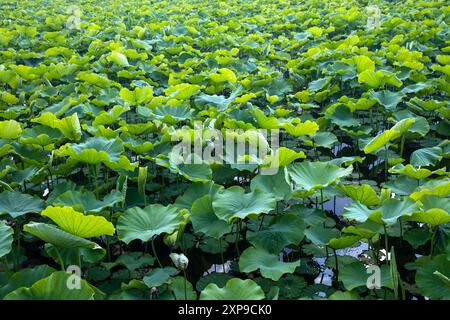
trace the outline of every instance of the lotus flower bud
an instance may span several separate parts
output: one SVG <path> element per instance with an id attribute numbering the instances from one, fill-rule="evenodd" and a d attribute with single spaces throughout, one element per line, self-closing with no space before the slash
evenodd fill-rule
<path id="1" fill-rule="evenodd" d="M 170 253 L 170 257 L 172 260 L 177 269 L 182 270 L 186 270 L 188 266 L 189 261 L 187 257 L 183 254 L 172 253 L 171 255 Z"/>

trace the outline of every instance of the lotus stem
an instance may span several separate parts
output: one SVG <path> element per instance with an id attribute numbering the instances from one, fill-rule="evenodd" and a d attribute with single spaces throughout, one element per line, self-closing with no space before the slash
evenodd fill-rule
<path id="1" fill-rule="evenodd" d="M 162 268 L 162 264 L 157 254 L 154 243 L 154 239 L 151 240 L 151 244 L 153 252 L 153 253 L 157 261 L 160 268 Z"/>
<path id="2" fill-rule="evenodd" d="M 61 268 L 61 271 L 65 271 L 65 267 L 64 262 L 60 254 L 59 250 L 55 247 L 55 251 Z"/>
<path id="3" fill-rule="evenodd" d="M 266 214 L 262 214 L 261 217 L 262 217 L 261 220 L 258 230 L 259 232 L 261 229 L 264 221 L 265 215 Z"/>
<path id="4" fill-rule="evenodd" d="M 437 227 L 434 227 L 432 232 L 432 236 L 430 246 L 430 257 L 433 257 L 435 245 L 435 241 L 436 235 L 438 230 Z"/>
<path id="5" fill-rule="evenodd" d="M 320 191 L 321 201 L 321 210 L 323 211 L 324 210 L 323 195 L 323 190 L 321 187 Z"/>
<path id="6" fill-rule="evenodd" d="M 221 258 L 223 270 L 223 273 L 225 273 L 225 262 L 223 254 L 224 253 L 223 250 L 222 242 L 222 238 L 219 238 L 219 246 Z"/>
<path id="7" fill-rule="evenodd" d="M 400 157 L 402 157 L 404 149 L 405 137 L 405 135 L 403 135 L 401 139 L 400 152 Z"/>
<path id="8" fill-rule="evenodd" d="M 385 146 L 385 181 L 387 181 L 388 173 L 388 152 L 387 143 Z"/>
<path id="9" fill-rule="evenodd" d="M 241 225 L 241 220 L 238 220 L 236 224 L 236 236 L 235 245 L 238 258 L 240 257 L 239 244 L 238 246 L 239 241 Z"/>
<path id="10" fill-rule="evenodd" d="M 339 286 L 339 270 L 337 254 L 335 249 L 333 249 L 334 256 L 335 260 L 336 279 L 336 288 L 340 287 Z"/>
<path id="11" fill-rule="evenodd" d="M 385 224 L 383 224 L 384 233 L 385 249 L 386 252 L 385 253 L 386 264 L 389 265 L 389 255 L 388 238 L 387 229 Z"/>

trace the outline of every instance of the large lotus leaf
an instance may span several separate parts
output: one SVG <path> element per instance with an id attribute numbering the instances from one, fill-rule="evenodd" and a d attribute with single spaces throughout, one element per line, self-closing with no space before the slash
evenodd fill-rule
<path id="1" fill-rule="evenodd" d="M 389 181 L 383 185 L 385 188 L 389 188 L 395 194 L 404 196 L 412 194 L 417 187 L 417 180 L 415 180 L 409 177 L 405 176 L 401 175 L 403 176 L 398 176 L 398 177 Z"/>
<path id="2" fill-rule="evenodd" d="M 319 224 L 310 227 L 304 231 L 305 236 L 314 244 L 318 246 L 324 246 L 328 244 L 330 240 L 334 238 L 339 236 L 340 232 L 336 229 L 326 228 L 323 225 Z"/>
<path id="3" fill-rule="evenodd" d="M 47 243 L 44 247 L 45 253 L 55 261 L 56 263 L 60 264 L 62 260 L 66 266 L 72 265 L 76 265 L 80 262 L 79 258 L 83 257 L 83 262 L 94 263 L 99 261 L 104 258 L 106 254 L 106 250 L 100 247 L 92 248 L 94 249 L 82 248 L 63 248 L 54 246 L 53 244 Z"/>
<path id="4" fill-rule="evenodd" d="M 367 69 L 359 74 L 358 79 L 358 83 L 366 83 L 369 87 L 374 88 L 378 88 L 382 87 L 386 84 L 390 84 L 399 87 L 403 84 L 401 81 L 395 77 L 395 74 L 391 74 L 381 71 L 382 70 L 375 71 L 371 69 Z"/>
<path id="5" fill-rule="evenodd" d="M 192 205 L 191 214 L 190 218 L 195 232 L 200 232 L 217 239 L 220 238 L 225 234 L 231 232 L 231 225 L 227 222 L 223 220 L 218 218 L 214 211 L 212 204 L 212 197 L 209 195 L 205 195 L 195 201 Z"/>
<path id="6" fill-rule="evenodd" d="M 373 273 L 373 271 L 367 270 L 362 262 L 358 261 L 350 264 L 341 265 L 339 272 L 339 280 L 343 282 L 344 286 L 347 290 L 352 290 L 359 287 L 366 287 L 368 279 Z M 393 283 L 390 271 L 388 266 L 384 265 L 381 268 L 380 273 L 381 279 L 380 283 L 381 287 L 393 288 Z"/>
<path id="7" fill-rule="evenodd" d="M 428 181 L 420 187 L 418 191 L 413 192 L 410 196 L 412 199 L 417 200 L 415 201 L 420 200 L 423 196 L 428 195 L 433 195 L 441 197 L 445 197 L 449 195 L 450 193 L 450 181 L 446 178 L 444 179 L 435 179 Z"/>
<path id="8" fill-rule="evenodd" d="M 10 252 L 12 248 L 13 238 L 14 232 L 12 228 L 7 225 L 2 221 L 0 221 L 0 258 L 6 255 Z"/>
<path id="9" fill-rule="evenodd" d="M 70 288 L 71 280 L 71 275 L 63 271 L 59 271 L 54 273 L 48 277 L 35 282 L 30 288 L 20 288 L 6 295 L 4 299 L 7 300 L 94 300 L 94 296 L 96 295 L 96 291 L 83 279 L 79 279 L 80 283 L 80 288 Z"/>
<path id="10" fill-rule="evenodd" d="M 446 106 L 448 102 L 446 101 L 427 100 L 427 101 L 422 100 L 417 97 L 414 97 L 406 104 L 411 105 L 417 105 L 429 111 L 434 111 L 441 108 Z"/>
<path id="11" fill-rule="evenodd" d="M 103 125 L 110 125 L 117 122 L 120 118 L 122 114 L 130 110 L 129 106 L 125 106 L 117 105 L 111 109 L 107 111 L 103 111 L 98 114 L 95 118 L 92 124 L 95 127 Z"/>
<path id="12" fill-rule="evenodd" d="M 379 209 L 381 212 L 381 220 L 386 224 L 391 225 L 397 222 L 397 218 L 404 216 L 411 216 L 414 211 L 418 209 L 418 206 L 415 201 L 411 200 L 409 197 L 404 200 L 392 199 L 385 200 L 382 205 Z M 376 223 L 378 219 L 379 218 L 375 218 Z"/>
<path id="13" fill-rule="evenodd" d="M 235 73 L 231 70 L 227 68 L 219 68 L 217 72 L 213 73 L 210 74 L 209 77 L 213 82 L 220 83 L 226 82 L 235 83 L 237 80 Z"/>
<path id="14" fill-rule="evenodd" d="M 199 85 L 195 85 L 187 83 L 180 83 L 182 84 L 177 84 L 170 87 L 164 90 L 164 92 L 168 97 L 181 100 L 187 100 L 192 96 L 198 92 L 199 92 L 201 88 Z"/>
<path id="15" fill-rule="evenodd" d="M 56 270 L 51 267 L 47 265 L 40 265 L 33 268 L 29 268 L 21 270 L 15 273 L 8 279 L 8 283 L 1 287 L 0 288 L 0 299 L 3 299 L 4 296 L 13 291 L 22 287 L 30 287 L 36 282 L 51 275 Z"/>
<path id="16" fill-rule="evenodd" d="M 358 56 L 354 56 L 352 59 L 354 63 L 356 66 L 358 73 L 362 73 L 364 71 L 368 70 L 372 70 L 372 72 L 375 68 L 375 62 L 371 59 L 368 57 L 364 55 L 360 55 Z"/>
<path id="17" fill-rule="evenodd" d="M 158 119 L 169 124 L 176 124 L 178 121 L 185 120 L 192 117 L 189 107 L 185 106 L 161 106 L 153 109 L 142 107 L 138 107 L 138 114 L 146 117 Z"/>
<path id="18" fill-rule="evenodd" d="M 374 236 L 379 233 L 382 233 L 383 230 L 381 225 L 377 224 L 376 223 L 369 220 L 363 223 L 362 223 L 357 226 L 350 226 L 346 227 L 342 230 L 344 233 L 356 235 L 362 238 L 369 239 L 370 239 Z"/>
<path id="19" fill-rule="evenodd" d="M 212 283 L 208 284 L 205 289 L 201 292 L 200 296 L 200 300 L 261 300 L 265 298 L 264 291 L 254 281 L 249 279 L 245 280 L 235 278 L 228 280 L 224 288 L 219 288 L 216 284 Z"/>
<path id="20" fill-rule="evenodd" d="M 272 79 L 271 80 L 264 88 L 270 96 L 276 95 L 278 96 L 282 96 L 286 93 L 291 91 L 292 89 L 289 80 L 280 75 L 280 76 L 277 77 Z"/>
<path id="21" fill-rule="evenodd" d="M 418 206 L 415 201 L 411 200 L 409 197 L 404 200 L 394 199 L 389 199 L 384 201 L 381 206 L 373 210 L 369 209 L 364 205 L 358 202 L 353 203 L 344 209 L 343 216 L 350 220 L 355 220 L 359 222 L 364 222 L 368 219 L 381 224 L 391 225 L 396 223 L 398 218 L 404 216 L 411 216 L 414 211 L 418 209 Z"/>
<path id="22" fill-rule="evenodd" d="M 109 194 L 102 200 L 97 200 L 95 196 L 92 192 L 88 192 L 76 191 L 69 190 L 58 196 L 52 203 L 56 205 L 70 206 L 77 210 L 85 212 L 100 212 L 105 208 L 114 206 L 117 203 L 123 200 L 123 197 L 120 191 L 114 190 Z"/>
<path id="23" fill-rule="evenodd" d="M 202 93 L 197 96 L 196 96 L 194 100 L 196 105 L 201 106 L 214 106 L 218 111 L 222 111 L 226 110 L 229 106 L 235 99 L 235 95 L 234 93 L 228 98 L 223 97 L 225 96 L 213 95 L 209 95 Z"/>
<path id="24" fill-rule="evenodd" d="M 178 209 L 173 206 L 165 206 L 158 204 L 150 205 L 142 209 L 138 207 L 131 208 L 122 213 L 117 223 L 118 238 L 128 244 L 132 241 L 138 239 L 146 242 L 163 233 L 172 233 L 178 228 L 183 218 L 178 213 Z"/>
<path id="25" fill-rule="evenodd" d="M 306 161 L 299 163 L 295 163 L 288 166 L 288 170 L 289 174 L 296 185 L 297 190 L 301 190 L 308 191 L 319 188 L 320 189 L 327 187 L 339 179 L 352 173 L 353 168 L 351 165 L 347 168 L 341 168 L 335 165 L 323 162 L 312 162 Z"/>
<path id="26" fill-rule="evenodd" d="M 16 218 L 23 215 L 27 213 L 32 213 L 39 212 L 43 209 L 44 201 L 40 199 L 30 195 L 14 191 L 15 192 L 6 191 L 1 193 L 0 194 L 0 215 L 5 214 L 9 214 L 11 217 Z"/>
<path id="27" fill-rule="evenodd" d="M 401 164 L 399 164 L 389 170 L 394 173 L 405 175 L 409 177 L 414 179 L 419 180 L 427 178 L 433 174 L 435 174 L 442 175 L 446 173 L 444 168 L 433 171 L 430 170 L 425 168 L 416 168 L 409 164 L 405 166 Z"/>
<path id="28" fill-rule="evenodd" d="M 156 163 L 159 165 L 170 168 L 171 172 L 177 173 L 181 175 L 185 178 L 191 181 L 196 182 L 202 182 L 206 183 L 212 180 L 212 170 L 210 166 L 206 163 L 201 163 L 201 161 L 196 162 L 196 160 L 200 160 L 202 159 L 197 159 L 193 161 L 182 159 L 178 159 L 176 153 L 169 153 L 169 159 L 165 158 L 156 158 Z"/>
<path id="29" fill-rule="evenodd" d="M 271 253 L 277 254 L 285 247 L 291 244 L 299 244 L 304 237 L 303 231 L 305 228 L 302 218 L 294 214 L 287 213 L 282 215 L 273 217 L 268 224 L 263 226 L 260 230 L 249 231 L 247 234 L 247 240 L 256 247 L 262 248 Z"/>
<path id="30" fill-rule="evenodd" d="M 11 180 L 19 184 L 23 184 L 24 182 L 28 182 L 32 181 L 33 177 L 37 174 L 39 170 L 36 166 L 31 166 L 22 170 L 15 170 L 17 171 L 11 173 Z"/>
<path id="31" fill-rule="evenodd" d="M 20 123 L 14 120 L 8 120 L 4 121 L 0 121 L 0 139 L 15 139 L 21 135 L 22 131 L 22 127 L 21 129 Z"/>
<path id="32" fill-rule="evenodd" d="M 285 167 L 286 166 L 298 159 L 302 159 L 307 157 L 306 156 L 301 150 L 301 152 L 297 152 L 291 149 L 284 147 L 279 147 L 274 153 L 274 154 L 267 156 L 264 160 L 263 168 L 269 166 L 273 168 Z"/>
<path id="33" fill-rule="evenodd" d="M 398 131 L 400 135 L 402 135 L 406 133 L 409 129 L 415 122 L 415 118 L 406 118 L 399 121 L 393 126 L 392 126 L 391 130 Z"/>
<path id="34" fill-rule="evenodd" d="M 225 273 L 213 273 L 205 275 L 197 281 L 196 286 L 197 291 L 201 292 L 205 289 L 207 285 L 212 284 L 210 283 L 215 284 L 220 287 L 224 287 L 229 280 L 233 278 L 231 274 Z"/>
<path id="35" fill-rule="evenodd" d="M 323 77 L 325 78 L 320 78 L 316 80 L 310 82 L 308 86 L 308 90 L 312 91 L 316 91 L 324 89 L 330 82 L 331 81 L 331 77 Z"/>
<path id="36" fill-rule="evenodd" d="M 48 217 L 52 220 L 62 229 L 76 236 L 84 238 L 89 238 L 104 235 L 114 235 L 115 229 L 111 222 L 107 221 L 104 217 L 91 215 L 85 215 L 82 213 L 76 211 L 71 207 L 56 207 L 50 206 L 41 212 L 41 215 Z"/>
<path id="37" fill-rule="evenodd" d="M 57 118 L 53 113 L 49 112 L 45 112 L 37 118 L 32 119 L 31 121 L 59 130 L 64 136 L 71 140 L 78 140 L 81 138 L 82 134 L 81 128 L 79 120 L 77 113 L 75 113 L 70 116 L 60 119 Z"/>
<path id="38" fill-rule="evenodd" d="M 384 146 L 392 140 L 398 137 L 399 136 L 399 132 L 395 130 L 386 130 L 369 141 L 367 145 L 364 147 L 364 151 L 366 154 L 371 153 L 379 149 Z"/>
<path id="39" fill-rule="evenodd" d="M 77 74 L 78 81 L 79 80 L 83 81 L 91 85 L 95 85 L 102 88 L 108 87 L 116 83 L 112 82 L 114 81 L 109 80 L 107 76 L 97 74 L 92 72 L 82 71 Z"/>
<path id="40" fill-rule="evenodd" d="M 128 60 L 126 56 L 123 54 L 117 51 L 113 51 L 107 58 L 108 60 L 113 62 L 119 66 L 124 67 L 129 66 Z"/>
<path id="41" fill-rule="evenodd" d="M 209 165 L 207 164 L 179 164 L 176 169 L 180 175 L 189 180 L 195 182 L 206 182 L 211 181 L 212 177 L 212 171 Z"/>
<path id="42" fill-rule="evenodd" d="M 215 213 L 220 219 L 230 221 L 236 218 L 243 219 L 249 216 L 254 216 L 263 213 L 267 213 L 274 209 L 275 209 L 276 201 L 273 196 L 258 189 L 246 194 L 244 189 L 238 186 L 234 186 L 227 189 L 218 191 L 213 199 L 212 205 Z"/>
<path id="43" fill-rule="evenodd" d="M 432 226 L 436 226 L 450 222 L 450 199 L 429 195 L 425 195 L 420 201 L 422 204 L 420 211 L 415 211 L 409 220 L 425 223 Z"/>
<path id="44" fill-rule="evenodd" d="M 422 148 L 415 151 L 411 154 L 410 160 L 410 164 L 416 167 L 434 165 L 442 159 L 442 152 L 443 152 L 441 148 L 436 146 L 437 147 Z"/>
<path id="45" fill-rule="evenodd" d="M 357 235 L 346 235 L 348 236 L 343 236 L 339 238 L 334 238 L 329 241 L 328 244 L 329 247 L 335 249 L 342 249 L 353 246 L 353 245 L 361 240 L 361 236 Z"/>
<path id="46" fill-rule="evenodd" d="M 409 110 L 404 109 L 394 113 L 393 118 L 397 120 L 401 123 L 403 122 L 402 127 L 407 128 L 403 125 L 407 124 L 408 127 L 407 130 L 408 133 L 417 133 L 421 136 L 425 136 L 428 132 L 430 128 L 429 124 L 426 118 L 417 115 Z M 411 119 L 414 121 L 411 125 L 408 123 L 411 123 Z M 406 120 L 409 118 L 410 120 Z"/>
<path id="47" fill-rule="evenodd" d="M 59 130 L 45 126 L 39 125 L 25 130 L 20 137 L 20 142 L 24 144 L 35 144 L 44 147 L 53 143 L 64 137 Z"/>
<path id="48" fill-rule="evenodd" d="M 430 195 L 425 195 L 420 201 L 422 205 L 421 208 L 423 210 L 428 210 L 432 209 L 437 208 L 441 209 L 447 212 L 450 212 L 450 199 L 446 197 L 441 197 Z"/>
<path id="49" fill-rule="evenodd" d="M 330 118 L 332 122 L 336 124 L 340 127 L 345 127 L 358 126 L 361 124 L 358 120 L 354 118 L 350 110 L 346 106 L 340 105 L 336 107 L 331 117 Z"/>
<path id="50" fill-rule="evenodd" d="M 0 156 L 2 156 L 2 157 L 12 152 L 13 152 L 13 149 L 11 147 L 11 141 L 7 139 L 0 139 Z"/>
<path id="51" fill-rule="evenodd" d="M 291 194 L 291 187 L 287 181 L 286 174 L 284 170 L 279 170 L 276 175 L 263 175 L 259 174 L 252 179 L 250 185 L 251 190 L 254 191 L 258 189 L 268 194 L 272 194 L 275 198 L 278 201 L 283 199 Z"/>
<path id="52" fill-rule="evenodd" d="M 149 86 L 145 86 L 141 88 L 137 87 L 134 91 L 130 91 L 130 90 L 126 88 L 122 88 L 120 91 L 120 95 L 123 100 L 129 103 L 134 105 L 138 105 L 146 103 L 150 101 L 153 97 L 153 88 Z"/>
<path id="53" fill-rule="evenodd" d="M 213 195 L 219 190 L 224 187 L 213 183 L 211 181 L 207 183 L 199 183 L 201 182 L 191 184 L 181 196 L 177 197 L 175 204 L 178 207 L 182 209 L 188 209 L 190 210 L 194 201 L 206 195 Z"/>
<path id="54" fill-rule="evenodd" d="M 140 164 L 137 162 L 131 163 L 129 159 L 125 155 L 121 155 L 118 161 L 105 161 L 105 165 L 109 168 L 115 171 L 119 171 L 124 170 L 133 172 L 139 165 Z"/>
<path id="55" fill-rule="evenodd" d="M 36 146 L 33 146 L 22 144 L 16 142 L 12 144 L 11 145 L 15 153 L 27 162 L 36 165 L 40 166 L 44 166 L 47 163 L 48 159 L 47 153 L 41 149 L 36 148 Z M 30 170 L 32 169 L 27 168 L 23 170 Z M 1 144 L 1 139 L 0 141 L 0 146 Z"/>
<path id="56" fill-rule="evenodd" d="M 195 300 L 197 299 L 197 295 L 195 291 L 194 290 L 193 285 L 183 277 L 179 276 L 170 279 L 169 283 L 169 287 L 173 294 L 176 300 Z"/>
<path id="57" fill-rule="evenodd" d="M 65 248 L 85 248 L 92 249 L 100 247 L 95 243 L 62 230 L 57 227 L 53 225 L 42 223 L 31 222 L 25 225 L 23 229 L 27 232 L 39 238 L 44 241 L 52 244 L 58 247 Z"/>
<path id="58" fill-rule="evenodd" d="M 302 122 L 295 125 L 290 123 L 286 123 L 282 126 L 291 136 L 295 137 L 304 136 L 306 135 L 311 136 L 315 134 L 319 129 L 319 125 L 315 122 L 308 120 L 304 121 L 306 122 Z"/>
<path id="59" fill-rule="evenodd" d="M 351 221 L 354 220 L 358 222 L 364 222 L 374 216 L 379 215 L 379 211 L 370 209 L 366 206 L 356 201 L 357 202 L 352 202 L 351 204 L 344 208 L 343 213 L 343 217 Z"/>
<path id="60" fill-rule="evenodd" d="M 416 282 L 421 291 L 421 294 L 435 300 L 450 300 L 450 264 L 447 255 L 443 254 L 432 258 L 433 259 L 425 258 L 428 260 L 422 261 L 416 272 Z"/>
<path id="61" fill-rule="evenodd" d="M 379 197 L 375 191 L 371 186 L 367 184 L 357 185 L 344 185 L 340 184 L 339 187 L 343 192 L 353 200 L 363 204 L 367 206 L 378 205 L 380 201 Z"/>
<path id="62" fill-rule="evenodd" d="M 274 117 L 269 117 L 265 115 L 263 111 L 257 108 L 253 109 L 253 111 L 255 115 L 255 118 L 257 122 L 260 127 L 261 128 L 270 130 L 271 129 L 276 129 L 280 127 L 279 122 L 278 124 L 278 119 Z"/>
<path id="63" fill-rule="evenodd" d="M 401 92 L 394 92 L 387 90 L 382 90 L 384 91 L 375 92 L 371 91 L 370 94 L 371 98 L 375 99 L 378 103 L 382 105 L 388 110 L 392 110 L 402 101 L 404 94 Z"/>
<path id="64" fill-rule="evenodd" d="M 241 255 L 239 261 L 239 267 L 241 272 L 251 272 L 255 271 L 259 269 L 263 277 L 271 279 L 275 281 L 279 280 L 283 274 L 289 273 L 293 273 L 296 268 L 300 266 L 300 260 L 293 262 L 281 262 L 279 258 L 278 254 L 272 254 L 265 250 L 261 248 L 250 247 L 245 250 Z"/>
<path id="65" fill-rule="evenodd" d="M 118 162 L 120 155 L 123 151 L 123 145 L 119 140 L 115 139 L 107 139 L 100 136 L 89 138 L 86 142 L 72 145 L 61 149 L 61 156 L 69 156 L 73 159 L 78 161 L 85 162 L 91 164 L 97 164 L 103 162 Z"/>
<path id="66" fill-rule="evenodd" d="M 327 148 L 331 148 L 334 144 L 338 142 L 336 135 L 331 132 L 321 132 L 319 131 L 314 134 L 311 140 L 312 141 L 307 140 L 305 141 L 307 145 L 312 147 L 315 146 Z"/>
<path id="67" fill-rule="evenodd" d="M 426 228 L 420 228 L 408 230 L 405 232 L 403 236 L 406 241 L 415 249 L 416 249 L 420 246 L 425 245 L 431 239 L 432 235 L 432 234 L 427 226 Z"/>
<path id="68" fill-rule="evenodd" d="M 351 291 L 335 291 L 335 292 L 331 294 L 328 298 L 330 300 L 340 300 L 338 301 L 347 300 L 359 300 L 361 299 L 357 292 Z"/>
<path id="69" fill-rule="evenodd" d="M 158 268 L 153 270 L 147 275 L 143 278 L 143 281 L 148 288 L 156 287 L 160 286 L 168 282 L 171 276 L 174 276 L 177 272 L 176 268 L 170 267 L 166 267 L 164 268 Z"/>
<path id="70" fill-rule="evenodd" d="M 313 208 L 304 206 L 304 205 L 297 204 L 291 206 L 289 211 L 288 212 L 297 214 L 297 215 L 301 217 L 305 224 L 309 226 L 323 225 L 323 224 L 327 219 L 325 212 L 318 209 Z"/>
<path id="71" fill-rule="evenodd" d="M 5 102 L 12 105 L 17 104 L 19 101 L 19 99 L 14 95 L 8 92 L 0 92 L 0 99 Z M 1 128 L 1 123 L 0 126 Z"/>

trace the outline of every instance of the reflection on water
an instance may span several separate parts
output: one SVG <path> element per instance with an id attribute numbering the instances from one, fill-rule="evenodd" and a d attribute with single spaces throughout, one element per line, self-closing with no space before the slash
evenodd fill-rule
<path id="1" fill-rule="evenodd" d="M 336 216 L 342 216 L 343 210 L 348 205 L 354 201 L 351 198 L 347 197 L 342 198 L 338 197 L 333 197 L 333 198 L 324 202 L 324 210 L 330 211 L 334 212 Z"/>
<path id="2" fill-rule="evenodd" d="M 229 273 L 230 271 L 230 269 L 231 261 L 227 261 L 223 264 L 214 264 L 206 271 L 205 271 L 203 275 L 205 276 L 212 273 Z"/>

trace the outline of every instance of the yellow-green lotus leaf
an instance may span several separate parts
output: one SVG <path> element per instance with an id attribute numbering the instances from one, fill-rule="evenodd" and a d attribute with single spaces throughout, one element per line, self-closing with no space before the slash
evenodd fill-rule
<path id="1" fill-rule="evenodd" d="M 371 186 L 367 184 L 357 185 L 349 185 L 343 186 L 345 185 L 339 184 L 339 189 L 345 192 L 345 194 L 351 198 L 352 200 L 357 201 L 367 206 L 377 205 L 381 202 L 375 190 Z"/>
<path id="2" fill-rule="evenodd" d="M 283 124 L 282 126 L 291 136 L 296 137 L 303 136 L 307 135 L 310 136 L 314 135 L 315 132 L 319 130 L 319 126 L 316 122 L 308 120 L 304 122 L 300 122 L 299 124 L 295 125 L 288 123 Z"/>
<path id="3" fill-rule="evenodd" d="M 399 132 L 395 130 L 387 130 L 373 138 L 364 148 L 364 151 L 366 154 L 371 153 L 379 149 L 384 146 L 392 140 L 399 136 Z"/>
<path id="4" fill-rule="evenodd" d="M 111 222 L 107 221 L 104 217 L 91 215 L 85 215 L 82 213 L 76 211 L 71 207 L 56 207 L 50 206 L 41 212 L 41 215 L 49 218 L 57 224 L 61 229 L 74 235 L 84 238 L 89 238 L 103 235 L 107 235 L 111 236 L 114 235 L 115 229 Z"/>
<path id="5" fill-rule="evenodd" d="M 7 120 L 5 121 L 0 121 L 0 138 L 11 139 L 15 139 L 21 135 L 22 131 L 22 127 L 21 129 L 20 123 L 14 120 Z"/>

